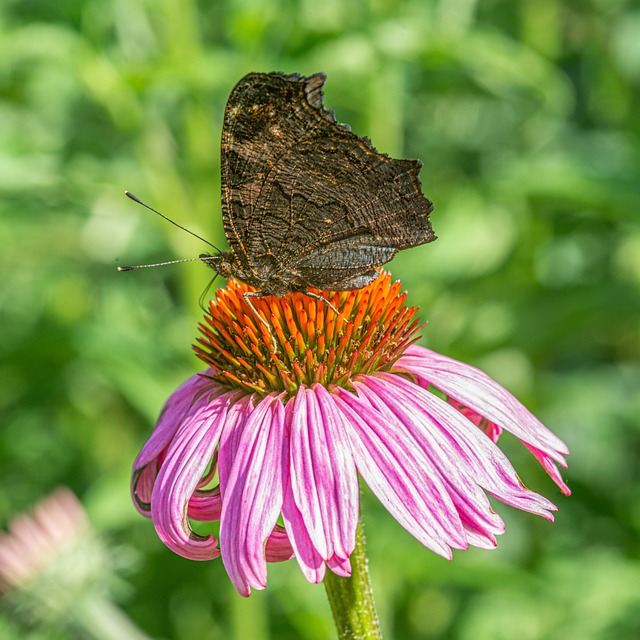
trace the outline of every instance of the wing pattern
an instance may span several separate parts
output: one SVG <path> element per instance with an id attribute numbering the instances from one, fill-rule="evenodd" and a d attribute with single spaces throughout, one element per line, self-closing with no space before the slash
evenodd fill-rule
<path id="1" fill-rule="evenodd" d="M 418 160 L 396 160 L 377 152 L 368 139 L 354 135 L 347 125 L 338 124 L 332 112 L 324 110 L 322 88 L 325 78 L 322 73 L 307 77 L 277 74 L 249 74 L 233 89 L 226 107 L 222 138 L 223 223 L 232 254 L 238 263 L 239 277 L 267 293 L 275 294 L 312 287 L 339 290 L 359 288 L 375 277 L 375 269 L 392 258 L 396 251 L 435 240 L 429 217 L 433 204 L 422 195 L 418 174 L 422 165 Z"/>

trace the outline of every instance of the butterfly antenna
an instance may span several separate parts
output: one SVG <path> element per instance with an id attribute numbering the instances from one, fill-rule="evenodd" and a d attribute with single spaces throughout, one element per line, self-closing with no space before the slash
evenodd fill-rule
<path id="1" fill-rule="evenodd" d="M 162 266 L 193 261 L 204 261 L 209 256 L 201 256 L 201 257 L 185 259 L 181 259 L 157 263 L 140 265 L 128 266 L 118 266 L 117 270 L 122 272 L 129 271 L 142 268 L 146 268 Z"/>
<path id="2" fill-rule="evenodd" d="M 212 247 L 218 252 L 221 252 L 217 247 L 207 240 L 183 226 L 173 220 L 147 204 L 129 191 L 125 191 L 125 195 L 142 206 L 155 213 L 175 226 L 195 237 Z M 142 265 L 145 266 L 157 266 L 155 265 Z M 170 263 L 161 263 L 164 264 L 172 264 Z M 128 268 L 121 270 L 129 270 Z"/>

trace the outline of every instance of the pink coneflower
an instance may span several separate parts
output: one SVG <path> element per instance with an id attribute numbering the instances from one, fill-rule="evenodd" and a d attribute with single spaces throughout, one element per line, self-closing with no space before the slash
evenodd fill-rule
<path id="1" fill-rule="evenodd" d="M 185 381 L 168 399 L 155 430 L 134 464 L 132 492 L 138 511 L 151 518 L 162 541 L 177 553 L 191 559 L 210 559 L 221 555 L 231 580 L 242 596 L 266 586 L 268 562 L 295 557 L 310 582 L 322 582 L 327 567 L 339 576 L 349 576 L 359 514 L 359 475 L 404 529 L 436 553 L 451 559 L 452 549 L 496 547 L 496 536 L 504 531 L 503 521 L 491 508 L 486 492 L 510 505 L 553 520 L 554 504 L 526 488 L 496 443 L 501 430 L 513 433 L 535 456 L 565 494 L 570 494 L 555 465 L 565 466 L 566 446 L 508 392 L 479 370 L 414 344 L 421 325 L 415 319 L 416 309 L 404 306 L 405 296 L 386 272 L 362 290 L 329 294 L 329 299 L 339 313 L 303 294 L 252 299 L 272 328 L 279 349 L 272 351 L 272 338 L 242 298 L 248 287 L 233 280 L 212 300 L 195 350 L 209 368 Z M 220 521 L 219 538 L 195 533 L 189 521 Z"/>

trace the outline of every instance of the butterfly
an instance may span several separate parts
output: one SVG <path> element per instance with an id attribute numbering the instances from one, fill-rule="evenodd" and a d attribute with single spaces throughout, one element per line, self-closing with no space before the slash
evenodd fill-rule
<path id="1" fill-rule="evenodd" d="M 347 124 L 338 123 L 333 112 L 323 108 L 324 73 L 306 76 L 276 72 L 247 74 L 232 90 L 225 109 L 221 142 L 222 222 L 230 251 L 219 251 L 213 244 L 149 206 L 128 191 L 127 196 L 216 249 L 216 254 L 203 253 L 197 258 L 117 268 L 122 271 L 201 259 L 219 275 L 240 280 L 256 289 L 242 294 L 277 346 L 267 321 L 259 314 L 249 298 L 257 296 L 283 296 L 291 292 L 300 292 L 322 301 L 337 314 L 337 309 L 325 298 L 310 290 L 344 291 L 362 288 L 377 278 L 379 267 L 392 259 L 397 251 L 436 240 L 429 217 L 434 205 L 423 195 L 419 174 L 422 164 L 420 160 L 398 160 L 378 152 L 368 138 L 355 135 Z"/>
<path id="2" fill-rule="evenodd" d="M 249 73 L 240 80 L 230 94 L 224 113 L 221 146 L 222 218 L 230 251 L 200 255 L 201 259 L 221 276 L 237 278 L 257 289 L 246 295 L 281 296 L 291 292 L 302 292 L 315 297 L 310 288 L 338 291 L 358 289 L 374 281 L 380 266 L 392 259 L 397 251 L 430 242 L 435 239 L 430 220 L 433 205 L 422 193 L 419 175 L 422 164 L 419 160 L 398 160 L 377 152 L 368 138 L 355 135 L 348 125 L 338 123 L 333 112 L 323 108 L 323 91 L 326 75 L 319 73 L 309 76 L 274 73 Z"/>

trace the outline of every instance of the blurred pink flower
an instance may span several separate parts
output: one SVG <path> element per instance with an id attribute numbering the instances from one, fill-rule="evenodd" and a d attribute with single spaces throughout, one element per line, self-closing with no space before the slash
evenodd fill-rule
<path id="1" fill-rule="evenodd" d="M 266 586 L 268 561 L 281 561 L 295 556 L 308 581 L 321 582 L 327 567 L 338 575 L 348 576 L 359 514 L 359 475 L 399 523 L 429 549 L 449 559 L 453 549 L 493 548 L 505 525 L 491 507 L 486 492 L 512 506 L 553 520 L 554 504 L 526 488 L 496 443 L 501 431 L 511 432 L 529 449 L 565 494 L 570 494 L 555 464 L 565 467 L 566 446 L 509 393 L 480 370 L 413 344 L 419 329 L 414 309 L 405 307 L 399 284 L 385 273 L 363 290 L 335 293 L 330 299 L 340 315 L 299 293 L 282 298 L 253 298 L 259 311 L 271 321 L 280 349 L 270 353 L 272 339 L 242 298 L 247 286 L 231 280 L 212 302 L 195 351 L 210 367 L 187 380 L 168 398 L 156 428 L 135 462 L 131 493 L 139 512 L 152 518 L 159 536 L 167 546 L 184 557 L 205 560 L 221 556 L 228 573 L 241 596 Z M 213 534 L 201 535 L 193 530 L 189 521 L 220 521 L 219 545 Z"/>
<path id="2" fill-rule="evenodd" d="M 89 536 L 90 526 L 82 505 L 73 493 L 66 487 L 59 487 L 50 495 L 35 506 L 32 515 L 21 514 L 13 518 L 9 524 L 9 532 L 0 532 L 0 593 L 11 591 L 29 581 L 38 579 L 54 559 L 76 543 L 78 539 Z"/>
<path id="3" fill-rule="evenodd" d="M 117 565 L 113 551 L 105 546 L 91 525 L 81 502 L 67 487 L 59 487 L 36 504 L 31 513 L 22 513 L 14 517 L 9 523 L 7 532 L 0 532 L 0 600 L 3 614 L 7 614 L 12 626 L 4 626 L 5 616 L 0 616 L 0 637 L 5 638 L 10 629 L 16 629 L 10 636 L 17 638 L 19 633 L 24 633 L 24 638 L 117 638 L 121 640 L 149 640 L 147 636 L 123 613 L 111 598 L 111 592 L 122 590 L 122 581 L 114 572 Z"/>

